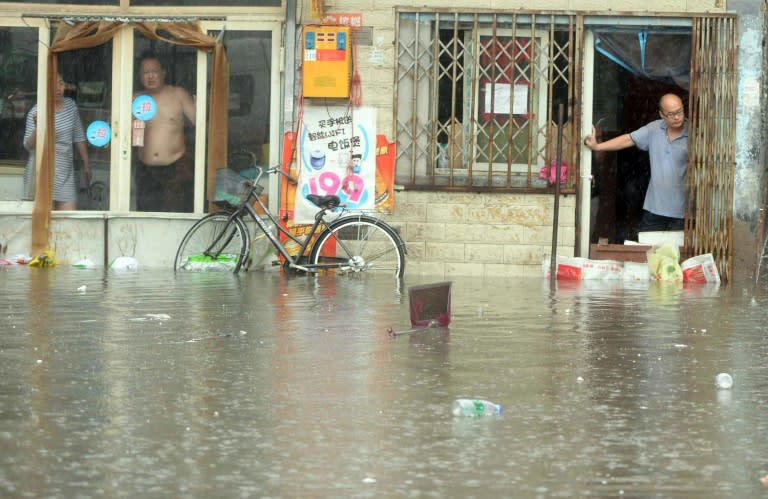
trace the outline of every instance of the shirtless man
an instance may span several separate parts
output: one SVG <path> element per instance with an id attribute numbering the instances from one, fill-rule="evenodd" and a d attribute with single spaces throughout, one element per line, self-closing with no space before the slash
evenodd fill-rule
<path id="1" fill-rule="evenodd" d="M 193 127 L 195 123 L 195 101 L 185 89 L 165 83 L 165 72 L 157 56 L 150 55 L 143 58 L 139 66 L 141 84 L 145 89 L 134 93 L 134 99 L 140 95 L 152 96 L 156 104 L 156 112 L 153 118 L 145 121 L 145 126 L 142 146 L 137 147 L 137 210 L 142 211 L 187 212 L 193 211 L 193 182 L 194 160 L 187 146 L 184 133 L 185 117 Z"/>

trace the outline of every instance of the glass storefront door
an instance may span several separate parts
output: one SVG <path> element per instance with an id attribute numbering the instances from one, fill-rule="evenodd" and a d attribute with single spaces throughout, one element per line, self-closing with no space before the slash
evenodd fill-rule
<path id="1" fill-rule="evenodd" d="M 30 191 L 31 178 L 27 175 L 26 190 L 24 183 L 24 173 L 29 155 L 23 144 L 27 115 L 37 101 L 37 76 L 39 39 L 43 30 L 36 26 L 6 26 L 0 29 L 0 201 L 19 201 L 32 198 L 34 193 Z"/>
<path id="2" fill-rule="evenodd" d="M 188 213 L 194 211 L 195 132 L 197 121 L 197 110 L 196 95 L 201 95 L 205 103 L 205 87 L 200 91 L 196 88 L 197 76 L 197 49 L 148 39 L 135 32 L 134 43 L 134 81 L 131 106 L 131 145 L 133 158 L 131 172 L 131 211 Z"/>
<path id="3" fill-rule="evenodd" d="M 113 42 L 111 41 L 97 47 L 63 52 L 58 56 L 60 72 L 66 83 L 65 95 L 75 101 L 85 140 L 89 167 L 85 167 L 84 159 L 79 155 L 79 150 L 75 147 L 74 180 L 77 189 L 76 210 L 110 210 L 111 159 L 110 154 L 113 142 L 111 130 L 112 108 L 112 90 Z M 57 176 L 61 157 L 59 139 L 57 134 Z"/>
<path id="4" fill-rule="evenodd" d="M 127 23 L 114 38 L 100 46 L 58 53 L 59 71 L 64 82 L 63 97 L 75 105 L 80 128 L 67 137 L 71 146 L 60 150 L 71 158 L 76 210 L 177 213 L 203 212 L 206 208 L 206 184 L 215 180 L 206 178 L 207 114 L 209 102 L 211 56 L 191 47 L 148 39 Z M 20 211 L 29 211 L 34 195 L 34 178 L 24 186 L 24 171 L 33 155 L 23 144 L 27 115 L 35 104 L 43 105 L 45 78 L 45 54 L 38 54 L 54 35 L 42 22 L 40 27 L 0 25 L 0 129 L 0 201 Z M 279 76 L 273 63 L 277 53 L 279 25 L 253 30 L 253 23 L 242 23 L 241 29 L 228 28 L 224 34 L 230 65 L 230 86 L 227 141 L 230 154 L 252 151 L 256 164 L 232 165 L 239 169 L 269 165 L 277 156 L 277 123 L 274 100 L 279 93 Z M 208 23 L 209 35 L 216 36 L 223 27 Z M 87 160 L 82 159 L 77 141 L 86 142 Z"/>

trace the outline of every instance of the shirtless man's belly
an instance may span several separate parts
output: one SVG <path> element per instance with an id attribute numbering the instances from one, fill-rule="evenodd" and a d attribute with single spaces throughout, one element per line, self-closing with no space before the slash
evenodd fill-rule
<path id="1" fill-rule="evenodd" d="M 134 99 L 139 95 L 148 95 L 154 99 L 156 107 L 154 116 L 145 122 L 143 144 L 135 148 L 136 166 L 136 206 L 139 211 L 191 212 L 193 208 L 194 194 L 193 182 L 194 172 L 193 152 L 188 149 L 184 133 L 185 123 L 195 124 L 195 107 L 194 100 L 186 90 L 180 87 L 165 84 L 165 71 L 157 57 L 147 56 L 142 59 L 139 70 L 143 89 L 134 93 Z"/>
<path id="2" fill-rule="evenodd" d="M 144 147 L 138 149 L 139 160 L 144 164 L 148 166 L 166 166 L 172 164 L 182 156 L 186 150 L 186 146 L 183 131 L 176 129 L 178 127 L 168 127 L 161 124 L 147 123 L 144 140 Z"/>
<path id="3" fill-rule="evenodd" d="M 174 90 L 167 86 L 153 95 L 157 104 L 157 111 L 154 117 L 146 122 L 146 126 L 144 134 L 144 146 L 138 149 L 139 160 L 147 166 L 164 166 L 172 164 L 186 152 L 186 146 L 184 134 L 184 115 L 179 99 L 174 96 Z"/>

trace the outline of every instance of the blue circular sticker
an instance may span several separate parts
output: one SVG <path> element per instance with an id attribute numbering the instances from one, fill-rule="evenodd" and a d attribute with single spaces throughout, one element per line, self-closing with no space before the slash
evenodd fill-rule
<path id="1" fill-rule="evenodd" d="M 86 138 L 90 144 L 96 147 L 104 147 L 111 141 L 111 126 L 105 121 L 98 120 L 93 122 L 87 127 L 86 134 Z"/>
<path id="2" fill-rule="evenodd" d="M 132 106 L 132 113 L 134 117 L 140 120 L 145 121 L 151 120 L 155 115 L 157 111 L 157 106 L 154 98 L 148 95 L 139 95 L 134 100 Z"/>

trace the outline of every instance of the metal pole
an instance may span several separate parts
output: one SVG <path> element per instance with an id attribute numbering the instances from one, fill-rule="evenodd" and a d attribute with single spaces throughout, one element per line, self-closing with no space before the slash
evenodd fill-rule
<path id="1" fill-rule="evenodd" d="M 758 218 L 756 234 L 756 256 L 755 285 L 759 284 L 760 270 L 768 240 L 765 239 L 765 227 L 766 221 L 765 212 L 765 208 L 760 208 Z"/>
<path id="2" fill-rule="evenodd" d="M 108 224 L 109 216 L 106 214 L 104 214 L 103 225 L 103 251 L 104 267 L 106 270 L 109 266 L 109 248 L 108 250 L 109 242 L 109 222 Z"/>
<path id="3" fill-rule="evenodd" d="M 557 254 L 557 240 L 559 211 L 560 181 L 562 158 L 562 140 L 564 112 L 564 105 L 560 103 L 558 109 L 558 124 L 556 150 L 554 193 L 554 202 L 553 225 L 550 271 L 550 286 L 553 290 L 556 284 Z"/>

